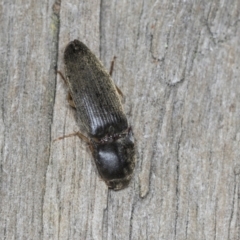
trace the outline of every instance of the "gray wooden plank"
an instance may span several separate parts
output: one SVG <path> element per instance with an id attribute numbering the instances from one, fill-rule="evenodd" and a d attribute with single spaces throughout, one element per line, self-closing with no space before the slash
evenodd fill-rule
<path id="1" fill-rule="evenodd" d="M 7 239 L 240 239 L 239 197 L 240 153 L 239 147 L 240 137 L 240 86 L 239 82 L 240 68 L 240 30 L 239 1 L 195 1 L 98 1 L 63 1 L 59 2 L 50 1 L 46 3 L 27 1 L 1 2 L 1 27 L 0 144 L 1 148 L 0 189 L 0 239 Z M 56 82 L 55 67 L 63 71 L 63 52 L 67 43 L 74 39 L 82 40 L 102 61 L 108 69 L 112 58 L 117 55 L 113 78 L 125 95 L 124 107 L 135 134 L 137 164 L 133 179 L 129 187 L 119 192 L 109 191 L 98 175 L 87 145 L 75 137 L 53 142 L 56 138 L 79 130 L 79 124 L 66 100 L 67 88 L 58 75 Z"/>
<path id="2" fill-rule="evenodd" d="M 43 230 L 43 204 L 46 181 L 46 174 L 50 153 L 51 132 L 49 131 L 51 127 L 55 89 L 55 82 L 56 78 L 54 67 L 57 63 L 58 28 L 56 26 L 58 18 L 52 10 L 54 1 L 45 2 L 43 1 L 1 1 L 1 58 L 0 63 L 1 82 L 0 91 L 1 115 L 0 119 L 1 125 L 0 144 L 1 148 L 0 199 L 0 239 L 41 239 Z"/>

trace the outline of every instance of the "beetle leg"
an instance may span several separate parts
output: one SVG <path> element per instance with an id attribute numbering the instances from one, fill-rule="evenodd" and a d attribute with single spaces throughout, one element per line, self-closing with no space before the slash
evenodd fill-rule
<path id="1" fill-rule="evenodd" d="M 72 137 L 76 136 L 80 138 L 82 140 L 87 143 L 92 153 L 93 153 L 94 150 L 93 145 L 91 141 L 92 140 L 89 140 L 86 136 L 79 132 L 76 132 L 71 134 L 65 135 L 63 136 L 58 138 L 53 141 L 54 142 L 58 140 L 61 140 L 68 137 Z"/>
<path id="2" fill-rule="evenodd" d="M 114 56 L 112 61 L 111 62 L 110 71 L 109 69 L 109 74 L 112 78 L 113 68 L 114 70 L 114 65 L 116 57 L 117 56 Z"/>
<path id="3" fill-rule="evenodd" d="M 115 86 L 119 95 L 123 98 L 124 98 L 124 96 L 122 92 L 117 86 L 115 83 Z"/>
<path id="4" fill-rule="evenodd" d="M 56 70 L 56 73 L 58 73 L 64 81 L 67 86 L 68 84 L 68 83 L 66 79 L 61 71 Z"/>
<path id="5" fill-rule="evenodd" d="M 76 109 L 76 106 L 74 102 L 70 93 L 71 92 L 68 92 L 68 96 L 67 99 L 69 104 L 72 108 Z M 67 86 L 68 84 L 68 83 L 66 79 L 61 71 L 56 71 L 56 73 L 58 73 L 64 81 Z"/>
<path id="6" fill-rule="evenodd" d="M 79 137 L 79 138 L 87 143 L 92 153 L 93 153 L 93 146 L 91 140 L 90 140 L 84 135 L 80 132 L 77 132 L 71 135 L 75 136 L 74 135 Z"/>
<path id="7" fill-rule="evenodd" d="M 74 102 L 70 93 L 71 92 L 68 92 L 68 96 L 67 99 L 69 104 L 72 108 L 76 109 L 76 106 Z"/>
<path id="8" fill-rule="evenodd" d="M 76 132 L 71 134 L 65 135 L 54 140 L 54 142 L 58 140 L 62 140 L 62 139 L 70 137 L 77 136 L 82 140 L 89 144 L 91 144 L 90 140 L 85 136 L 81 133 L 80 132 Z"/>
<path id="9" fill-rule="evenodd" d="M 110 71 L 109 69 L 109 74 L 112 78 L 112 75 L 113 71 L 116 58 L 116 56 L 114 56 L 112 61 L 111 62 Z M 115 83 L 115 86 L 119 95 L 123 98 L 124 98 L 124 96 L 122 92 Z"/>
<path id="10" fill-rule="evenodd" d="M 89 144 L 91 144 L 90 140 L 84 135 L 82 133 L 78 132 L 76 132 L 75 135 L 77 136 L 82 140 Z"/>

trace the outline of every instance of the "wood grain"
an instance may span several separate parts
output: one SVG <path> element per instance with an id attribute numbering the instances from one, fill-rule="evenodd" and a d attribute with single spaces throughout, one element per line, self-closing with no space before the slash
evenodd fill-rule
<path id="1" fill-rule="evenodd" d="M 240 4 L 239 0 L 227 1 L 159 1 L 155 0 L 133 1 L 79 1 L 75 0 L 49 1 L 2 1 L 0 5 L 1 31 L 0 96 L 0 239 L 178 239 L 240 239 L 240 73 Z M 125 97 L 124 107 L 135 134 L 137 163 L 134 177 L 129 187 L 119 192 L 109 191 L 104 183 L 97 174 L 90 152 L 86 144 L 75 137 L 53 142 L 57 138 L 80 129 L 73 110 L 66 101 L 67 91 L 63 81 L 55 73 L 56 68 L 63 71 L 63 51 L 68 42 L 74 39 L 80 39 L 99 57 L 108 70 L 113 56 L 117 56 L 113 78 Z"/>

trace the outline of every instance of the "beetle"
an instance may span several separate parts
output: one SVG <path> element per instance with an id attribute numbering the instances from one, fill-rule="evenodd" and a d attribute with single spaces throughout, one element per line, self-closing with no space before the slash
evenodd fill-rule
<path id="1" fill-rule="evenodd" d="M 105 69 L 102 64 L 94 54 L 89 49 L 86 45 L 78 40 L 74 40 L 69 43 L 66 48 L 64 54 L 64 58 L 65 76 L 71 98 L 70 104 L 76 108 L 77 117 L 81 122 L 84 128 L 87 133 L 88 137 L 79 132 L 70 135 L 76 135 L 88 143 L 99 173 L 102 178 L 110 189 L 117 190 L 125 188 L 129 183 L 131 179 L 135 165 L 134 148 L 134 140 L 132 128 L 128 124 L 126 116 L 123 109 L 119 95 L 120 91 L 115 85 L 110 75 Z"/>

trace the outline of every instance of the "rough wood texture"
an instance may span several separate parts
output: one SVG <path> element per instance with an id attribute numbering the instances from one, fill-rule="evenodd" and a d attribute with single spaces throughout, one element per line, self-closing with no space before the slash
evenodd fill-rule
<path id="1" fill-rule="evenodd" d="M 240 52 L 240 4 L 239 0 L 227 1 L 164 1 L 151 0 L 137 1 L 81 1 L 77 0 L 47 1 L 0 1 L 1 18 L 0 105 L 0 239 L 180 239 L 240 239 Z M 94 53 L 99 56 L 108 69 L 113 55 L 117 56 L 113 78 L 124 93 L 126 98 L 124 106 L 135 133 L 137 166 L 133 180 L 128 188 L 119 192 L 109 191 L 97 174 L 90 152 L 85 143 L 74 137 L 54 142 L 55 138 L 79 130 L 72 110 L 66 100 L 67 91 L 62 80 L 55 73 L 55 67 L 63 71 L 62 55 L 66 44 L 75 38 L 85 42 Z"/>

